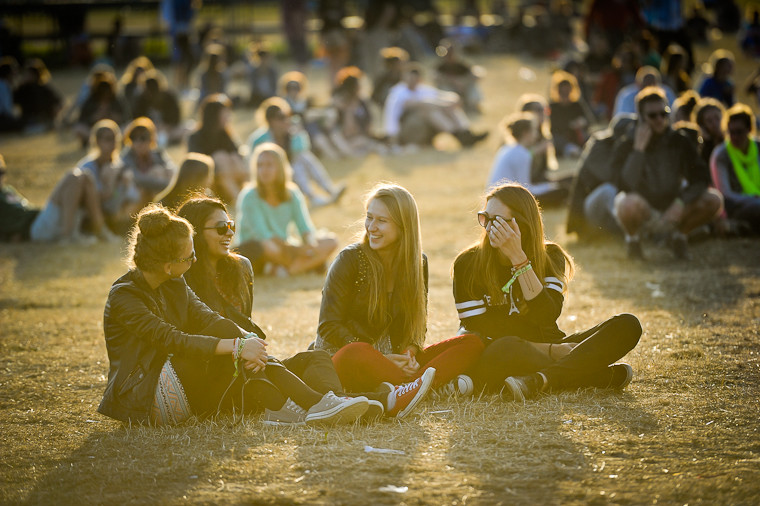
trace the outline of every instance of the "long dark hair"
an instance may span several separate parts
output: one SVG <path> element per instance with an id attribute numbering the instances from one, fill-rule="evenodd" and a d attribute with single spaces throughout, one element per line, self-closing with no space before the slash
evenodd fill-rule
<path id="1" fill-rule="evenodd" d="M 223 202 L 217 199 L 198 194 L 185 201 L 178 210 L 177 214 L 189 222 L 195 230 L 194 241 L 195 252 L 197 260 L 184 275 L 186 281 L 200 299 L 210 306 L 215 306 L 214 301 L 219 301 L 219 296 L 240 297 L 246 289 L 244 285 L 244 263 L 238 255 L 231 254 L 218 260 L 216 267 L 216 271 L 219 282 L 218 286 L 211 274 L 211 260 L 208 253 L 208 245 L 202 232 L 209 217 L 214 211 L 221 210 L 228 214 L 227 209 Z M 221 289 L 222 293 L 218 291 L 217 286 Z"/>
<path id="2" fill-rule="evenodd" d="M 201 115 L 200 125 L 198 130 L 208 134 L 212 134 L 221 130 L 226 131 L 228 135 L 232 136 L 227 126 L 221 125 L 221 114 L 224 109 L 230 109 L 232 106 L 232 101 L 224 94 L 220 93 L 216 93 L 206 97 L 202 102 L 200 108 L 200 117 Z"/>

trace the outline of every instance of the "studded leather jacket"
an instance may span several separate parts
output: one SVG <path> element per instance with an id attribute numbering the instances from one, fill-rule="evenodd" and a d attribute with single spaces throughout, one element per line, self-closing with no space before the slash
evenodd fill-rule
<path id="1" fill-rule="evenodd" d="M 342 250 L 331 265 L 322 292 L 322 300 L 315 349 L 322 349 L 332 354 L 345 345 L 354 342 L 368 342 L 384 354 L 402 352 L 401 346 L 404 341 L 404 308 L 395 291 L 391 296 L 391 319 L 389 324 L 384 328 L 371 324 L 368 315 L 369 300 L 368 279 L 369 265 L 366 255 L 359 244 L 355 243 Z M 427 293 L 428 275 L 428 267 L 427 258 L 423 253 L 423 276 Z"/>

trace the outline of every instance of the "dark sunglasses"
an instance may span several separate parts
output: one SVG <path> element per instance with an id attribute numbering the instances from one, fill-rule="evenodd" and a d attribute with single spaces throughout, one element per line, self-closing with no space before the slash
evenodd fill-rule
<path id="1" fill-rule="evenodd" d="M 660 111 L 652 112 L 651 112 L 646 115 L 648 119 L 664 118 L 668 117 L 671 111 L 670 108 L 667 107 Z"/>
<path id="2" fill-rule="evenodd" d="M 190 256 L 186 258 L 175 260 L 174 263 L 178 263 L 195 262 L 196 260 L 196 255 L 194 250 L 193 250 Z"/>
<path id="3" fill-rule="evenodd" d="M 506 218 L 497 215 L 493 216 L 488 215 L 488 213 L 484 212 L 478 212 L 477 214 L 478 222 L 482 228 L 487 228 L 488 224 L 496 220 L 496 218 L 500 217 L 506 221 Z"/>
<path id="4" fill-rule="evenodd" d="M 211 227 L 205 227 L 204 230 L 212 230 L 210 229 L 216 230 L 217 234 L 221 236 L 226 235 L 228 230 L 234 234 L 236 230 L 235 222 L 231 220 L 231 221 L 222 222 L 218 222 L 215 226 Z"/>

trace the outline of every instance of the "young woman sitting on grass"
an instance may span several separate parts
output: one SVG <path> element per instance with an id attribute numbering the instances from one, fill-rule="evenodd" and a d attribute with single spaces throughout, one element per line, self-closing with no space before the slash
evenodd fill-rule
<path id="1" fill-rule="evenodd" d="M 445 385 L 474 364 L 484 347 L 477 335 L 460 336 L 423 348 L 427 322 L 427 258 L 422 252 L 417 206 L 413 196 L 404 188 L 389 183 L 376 186 L 369 196 L 366 206 L 365 230 L 362 240 L 343 249 L 330 268 L 323 290 L 316 347 L 333 354 L 333 362 L 343 385 L 349 391 L 383 390 L 388 392 L 387 414 L 400 418 L 411 412 L 429 389 Z"/>
<path id="2" fill-rule="evenodd" d="M 256 148 L 251 158 L 251 180 L 256 182 L 243 189 L 238 198 L 236 213 L 240 227 L 238 239 L 243 253 L 248 255 L 251 240 L 258 241 L 263 249 L 263 261 L 256 266 L 258 271 L 267 261 L 274 266 L 274 273 L 282 276 L 302 274 L 310 270 L 323 268 L 328 257 L 338 247 L 333 233 L 317 231 L 312 222 L 302 192 L 290 181 L 291 169 L 283 149 L 273 143 L 263 143 Z M 295 225 L 300 236 L 300 240 L 290 236 L 289 228 L 291 224 Z M 255 262 L 257 258 L 249 257 Z"/>
<path id="3" fill-rule="evenodd" d="M 634 315 L 620 314 L 588 330 L 569 335 L 558 329 L 557 320 L 561 312 L 567 285 L 573 274 L 573 259 L 558 245 L 546 240 L 540 209 L 533 195 L 521 185 L 507 184 L 495 188 L 488 193 L 484 210 L 478 214 L 478 220 L 484 231 L 481 240 L 458 255 L 453 266 L 454 296 L 463 332 L 478 333 L 487 347 L 471 372 L 476 386 L 501 393 L 505 399 L 523 400 L 534 397 L 543 391 L 587 387 L 623 389 L 631 380 L 633 373 L 630 365 L 616 362 L 636 346 L 642 333 L 641 325 Z"/>
<path id="4" fill-rule="evenodd" d="M 230 248 L 236 227 L 221 200 L 204 196 L 196 196 L 186 201 L 178 210 L 178 215 L 188 220 L 195 230 L 194 243 L 197 260 L 184 275 L 189 286 L 204 303 L 248 332 L 254 332 L 260 337 L 265 338 L 265 334 L 252 318 L 254 273 L 250 261 L 245 257 L 232 252 Z M 283 360 L 283 364 L 316 391 L 323 393 L 330 391 L 343 396 L 343 388 L 336 373 L 329 354 L 321 350 L 308 350 Z M 382 415 L 384 409 L 379 394 L 367 393 L 370 408 L 364 417 L 372 420 Z M 285 408 L 278 413 L 267 411 L 265 418 L 270 421 L 286 422 L 292 418 L 292 412 Z"/>
<path id="5" fill-rule="evenodd" d="M 104 310 L 104 331 L 110 366 L 107 386 L 98 412 L 125 422 L 164 424 L 180 423 L 193 415 L 204 416 L 235 410 L 246 413 L 260 407 L 277 410 L 289 403 L 297 406 L 302 416 L 298 423 L 330 423 L 353 422 L 367 410 L 367 398 L 338 398 L 333 393 L 321 394 L 313 390 L 266 353 L 266 342 L 253 333 L 245 333 L 230 320 L 209 309 L 190 289 L 182 276 L 196 260 L 192 225 L 158 205 L 151 205 L 140 211 L 130 236 L 129 263 L 131 269 L 113 284 Z"/>

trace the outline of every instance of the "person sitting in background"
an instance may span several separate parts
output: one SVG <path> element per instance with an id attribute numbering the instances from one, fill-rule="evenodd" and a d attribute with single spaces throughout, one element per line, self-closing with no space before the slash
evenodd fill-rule
<path id="1" fill-rule="evenodd" d="M 181 110 L 179 100 L 176 94 L 169 89 L 167 80 L 159 70 L 150 70 L 145 73 L 144 82 L 144 88 L 135 98 L 133 113 L 134 117 L 146 116 L 152 120 L 156 127 L 157 131 L 158 142 L 161 147 L 177 143 L 181 140 L 184 134 L 184 130 L 181 125 Z"/>
<path id="2" fill-rule="evenodd" d="M 534 182 L 531 179 L 532 156 L 531 149 L 538 139 L 538 131 L 535 114 L 523 112 L 505 118 L 502 125 L 507 143 L 498 152 L 494 161 L 488 181 L 487 188 L 493 188 L 505 182 L 513 182 L 518 183 L 528 188 L 543 205 L 555 205 L 563 203 L 567 197 L 567 189 L 561 187 L 556 183 L 548 181 Z"/>
<path id="3" fill-rule="evenodd" d="M 134 182 L 141 194 L 141 207 L 153 201 L 156 195 L 166 188 L 173 177 L 176 170 L 176 165 L 165 150 L 158 146 L 157 131 L 153 122 L 148 117 L 138 117 L 125 128 L 124 137 L 125 148 L 121 155 L 121 160 L 125 170 L 132 170 Z"/>
<path id="4" fill-rule="evenodd" d="M 230 124 L 230 119 L 232 103 L 228 97 L 222 94 L 217 94 L 206 97 L 200 107 L 200 123 L 197 128 L 190 136 L 188 140 L 188 151 L 204 154 L 212 157 L 214 161 L 214 192 L 227 203 L 234 203 L 242 187 L 248 180 L 248 171 L 245 166 L 245 162 L 239 153 L 238 142 L 232 131 Z"/>
<path id="5" fill-rule="evenodd" d="M 49 197 L 43 209 L 34 208 L 30 206 L 29 202 L 10 185 L 5 184 L 7 169 L 4 158 L 0 154 L 0 240 L 13 242 L 29 240 L 37 242 L 57 242 L 61 244 L 90 244 L 92 237 L 81 233 L 83 222 L 86 217 L 90 228 L 100 240 L 111 242 L 120 240 L 106 226 L 100 206 L 100 201 L 92 177 L 78 168 L 68 172 L 59 180 Z"/>
<path id="6" fill-rule="evenodd" d="M 117 94 L 116 79 L 112 73 L 102 73 L 91 85 L 90 92 L 81 107 L 79 118 L 74 126 L 74 132 L 79 138 L 83 147 L 87 145 L 91 128 L 98 122 L 105 119 L 112 120 L 118 125 L 126 123 L 129 119 L 128 108 Z"/>
<path id="7" fill-rule="evenodd" d="M 227 70 L 226 55 L 226 49 L 222 44 L 211 43 L 204 48 L 204 52 L 202 60 L 197 70 L 198 76 L 198 85 L 199 91 L 198 104 L 201 104 L 208 97 L 217 94 L 226 94 L 229 79 Z"/>
<path id="8" fill-rule="evenodd" d="M 213 311 L 196 297 L 182 276 L 196 260 L 193 238 L 194 230 L 187 221 L 154 204 L 141 211 L 131 232 L 128 257 L 129 271 L 114 282 L 105 305 L 103 327 L 110 366 L 107 385 L 98 411 L 106 416 L 129 423 L 148 423 L 158 425 L 173 425 L 184 422 L 192 416 L 205 417 L 224 412 L 252 413 L 261 408 L 278 410 L 290 402 L 295 405 L 299 416 L 289 420 L 289 424 L 321 424 L 352 423 L 365 413 L 368 406 L 367 398 L 338 398 L 333 393 L 321 394 L 310 388 L 266 352 L 267 343 L 253 332 L 244 332 L 232 321 Z"/>
<path id="9" fill-rule="evenodd" d="M 32 133 L 44 131 L 52 128 L 63 104 L 63 99 L 60 93 L 52 86 L 50 73 L 42 60 L 38 58 L 33 58 L 27 62 L 24 68 L 23 80 L 13 92 L 13 101 L 21 110 L 21 119 L 25 131 Z"/>
<path id="10" fill-rule="evenodd" d="M 223 203 L 217 199 L 201 196 L 195 196 L 185 201 L 176 213 L 188 221 L 194 228 L 194 244 L 197 260 L 184 275 L 185 281 L 202 302 L 223 316 L 233 321 L 246 332 L 254 332 L 264 340 L 266 334 L 252 319 L 254 273 L 249 259 L 230 250 L 236 227 Z M 342 386 L 333 365 L 329 354 L 321 350 L 308 350 L 282 360 L 282 364 L 304 381 L 309 386 L 321 394 L 331 391 L 340 396 L 344 395 Z M 367 397 L 374 413 L 365 413 L 365 418 L 378 418 L 384 410 L 379 393 L 362 394 Z M 268 411 L 264 420 L 271 420 L 276 413 Z"/>
<path id="11" fill-rule="evenodd" d="M 652 86 L 656 86 L 662 89 L 666 96 L 667 106 L 671 106 L 676 97 L 673 91 L 667 86 L 661 84 L 661 76 L 658 70 L 653 67 L 643 66 L 635 73 L 635 82 L 624 87 L 619 91 L 616 97 L 614 106 L 613 117 L 619 114 L 636 114 L 635 98 L 642 89 Z"/>
<path id="12" fill-rule="evenodd" d="M 680 94 L 672 104 L 672 120 L 673 124 L 681 122 L 691 122 L 693 111 L 700 99 L 699 95 L 694 90 L 689 90 Z"/>
<path id="13" fill-rule="evenodd" d="M 437 88 L 446 91 L 456 92 L 459 96 L 465 111 L 469 113 L 479 113 L 481 109 L 481 103 L 484 98 L 478 82 L 484 75 L 485 71 L 482 67 L 470 64 L 461 58 L 460 50 L 453 42 L 445 40 L 437 47 L 436 52 L 440 58 L 440 62 L 435 69 L 436 73 L 434 81 Z"/>
<path id="14" fill-rule="evenodd" d="M 337 201 L 345 191 L 345 185 L 334 183 L 322 164 L 312 151 L 308 135 L 304 130 L 294 125 L 291 120 L 292 112 L 287 102 L 279 97 L 273 97 L 262 102 L 257 112 L 257 124 L 262 125 L 250 135 L 247 141 L 248 150 L 251 154 L 260 144 L 267 142 L 273 142 L 283 149 L 293 170 L 293 179 L 303 195 L 307 197 L 312 204 L 317 206 L 329 204 Z M 325 197 L 315 194 L 311 187 L 312 180 L 329 195 Z M 253 163 L 249 157 L 249 164 Z"/>
<path id="15" fill-rule="evenodd" d="M 724 123 L 728 138 L 716 147 L 711 156 L 710 165 L 713 182 L 718 190 L 723 194 L 728 219 L 738 223 L 740 228 L 751 230 L 753 234 L 760 234 L 760 156 L 758 148 L 758 141 L 755 137 L 755 118 L 750 108 L 744 104 L 737 103 L 727 111 Z"/>
<path id="16" fill-rule="evenodd" d="M 364 156 L 372 151 L 383 154 L 387 151 L 384 145 L 378 142 L 371 133 L 372 118 L 369 103 L 360 96 L 361 81 L 363 74 L 359 68 L 351 66 L 341 69 L 336 76 L 336 85 L 332 97 L 332 106 L 337 112 L 337 122 L 330 135 L 332 141 L 345 156 L 358 157 Z"/>
<path id="17" fill-rule="evenodd" d="M 639 113 L 633 132 L 628 131 L 617 143 L 611 163 L 618 176 L 616 183 L 606 183 L 592 193 L 594 202 L 586 203 L 598 211 L 597 215 L 588 216 L 594 225 L 607 226 L 612 215 L 625 234 L 628 257 L 634 259 L 644 259 L 641 241 L 644 234 L 665 239 L 677 258 L 689 259 L 687 234 L 698 227 L 709 223 L 717 217 L 721 208 L 721 197 L 716 191 L 708 189 L 709 173 L 699 156 L 695 145 L 686 137 L 676 132 L 669 124 L 670 113 L 664 91 L 657 87 L 647 87 L 636 96 L 636 106 Z"/>
<path id="18" fill-rule="evenodd" d="M 698 126 L 701 140 L 699 147 L 700 156 L 705 163 L 709 165 L 711 156 L 714 149 L 724 141 L 725 133 L 723 129 L 723 117 L 725 113 L 725 109 L 720 102 L 712 98 L 700 98 L 692 113 L 692 122 Z"/>
<path id="19" fill-rule="evenodd" d="M 119 156 L 122 144 L 121 130 L 114 121 L 106 119 L 98 122 L 92 127 L 89 144 L 93 146 L 91 153 L 78 162 L 77 166 L 84 172 L 89 173 L 94 179 L 104 215 L 109 227 L 118 232 L 126 231 L 131 221 L 131 216 L 141 208 L 140 193 L 135 184 L 133 172 L 125 168 Z"/>
<path id="20" fill-rule="evenodd" d="M 13 96 L 13 90 L 15 77 L 17 70 L 17 62 L 14 57 L 5 56 L 0 59 L 0 132 L 16 131 L 21 129 L 23 125 L 21 118 L 17 116 L 14 109 Z"/>
<path id="21" fill-rule="evenodd" d="M 154 70 L 154 66 L 150 59 L 145 56 L 140 56 L 129 62 L 119 82 L 120 86 L 120 91 L 124 101 L 128 108 L 132 117 L 144 116 L 147 114 L 140 114 L 135 109 L 138 96 L 143 92 L 144 86 L 144 80 L 147 72 Z"/>
<path id="22" fill-rule="evenodd" d="M 538 137 L 531 149 L 532 158 L 530 182 L 537 183 L 552 180 L 549 176 L 552 171 L 556 171 L 558 167 L 554 146 L 551 140 L 550 128 L 546 119 L 548 115 L 548 103 L 545 98 L 537 94 L 523 94 L 518 98 L 516 106 L 517 110 L 523 112 L 529 112 L 535 114 L 536 120 Z"/>
<path id="23" fill-rule="evenodd" d="M 314 110 L 312 100 L 307 96 L 308 80 L 302 72 L 292 71 L 283 75 L 279 81 L 280 96 L 287 102 L 291 109 L 293 120 L 301 125 L 307 132 L 311 142 L 320 154 L 330 159 L 336 159 L 341 156 L 326 133 L 325 124 L 327 120 L 325 111 Z"/>
<path id="24" fill-rule="evenodd" d="M 403 80 L 391 88 L 384 106 L 383 121 L 385 132 L 391 144 L 395 146 L 404 144 L 429 145 L 437 133 L 446 132 L 452 134 L 463 147 L 470 147 L 487 137 L 488 132 L 474 134 L 470 128 L 470 123 L 461 106 L 458 95 L 443 91 L 421 82 L 422 68 L 419 64 L 409 63 L 406 68 Z"/>
<path id="25" fill-rule="evenodd" d="M 552 140 L 558 156 L 578 157 L 589 135 L 588 130 L 590 124 L 593 120 L 593 114 L 581 100 L 581 94 L 576 78 L 570 73 L 563 71 L 556 71 L 552 76 L 552 82 L 550 88 L 550 100 L 549 105 Z"/>
<path id="26" fill-rule="evenodd" d="M 380 50 L 380 55 L 383 61 L 383 71 L 373 80 L 373 90 L 371 96 L 372 101 L 380 107 L 383 108 L 390 89 L 402 80 L 404 67 L 409 60 L 409 55 L 407 51 L 398 47 L 388 47 Z"/>
<path id="27" fill-rule="evenodd" d="M 252 239 L 260 242 L 263 248 L 263 260 L 272 264 L 275 274 L 283 276 L 300 274 L 315 269 L 324 269 L 327 258 L 337 247 L 337 241 L 332 233 L 318 232 L 312 222 L 302 194 L 290 179 L 291 169 L 285 152 L 277 144 L 266 142 L 257 146 L 251 157 L 251 180 L 257 183 L 248 185 L 241 191 L 236 209 L 236 215 L 240 228 L 237 240 L 244 252 L 248 249 L 246 243 Z M 291 224 L 295 225 L 300 235 L 300 241 L 291 237 L 289 230 Z"/>
<path id="28" fill-rule="evenodd" d="M 720 49 L 713 52 L 710 57 L 708 65 L 711 69 L 711 71 L 699 87 L 699 92 L 700 96 L 714 98 L 719 101 L 726 107 L 731 107 L 734 103 L 735 86 L 731 78 L 735 65 L 733 54 L 729 50 Z"/>
<path id="29" fill-rule="evenodd" d="M 267 45 L 260 43 L 251 43 L 249 48 L 250 52 L 249 63 L 249 76 L 250 90 L 249 105 L 253 107 L 259 107 L 262 102 L 277 95 L 277 86 L 279 74 L 273 55 Z"/>
<path id="30" fill-rule="evenodd" d="M 691 78 L 686 70 L 688 57 L 686 51 L 678 44 L 672 43 L 667 48 L 663 56 L 661 64 L 661 71 L 663 84 L 675 91 L 678 95 L 691 89 Z"/>
<path id="31" fill-rule="evenodd" d="M 214 162 L 212 158 L 206 155 L 191 152 L 187 154 L 173 178 L 165 189 L 154 200 L 174 212 L 186 200 L 192 195 L 201 195 L 209 192 L 214 180 Z"/>

